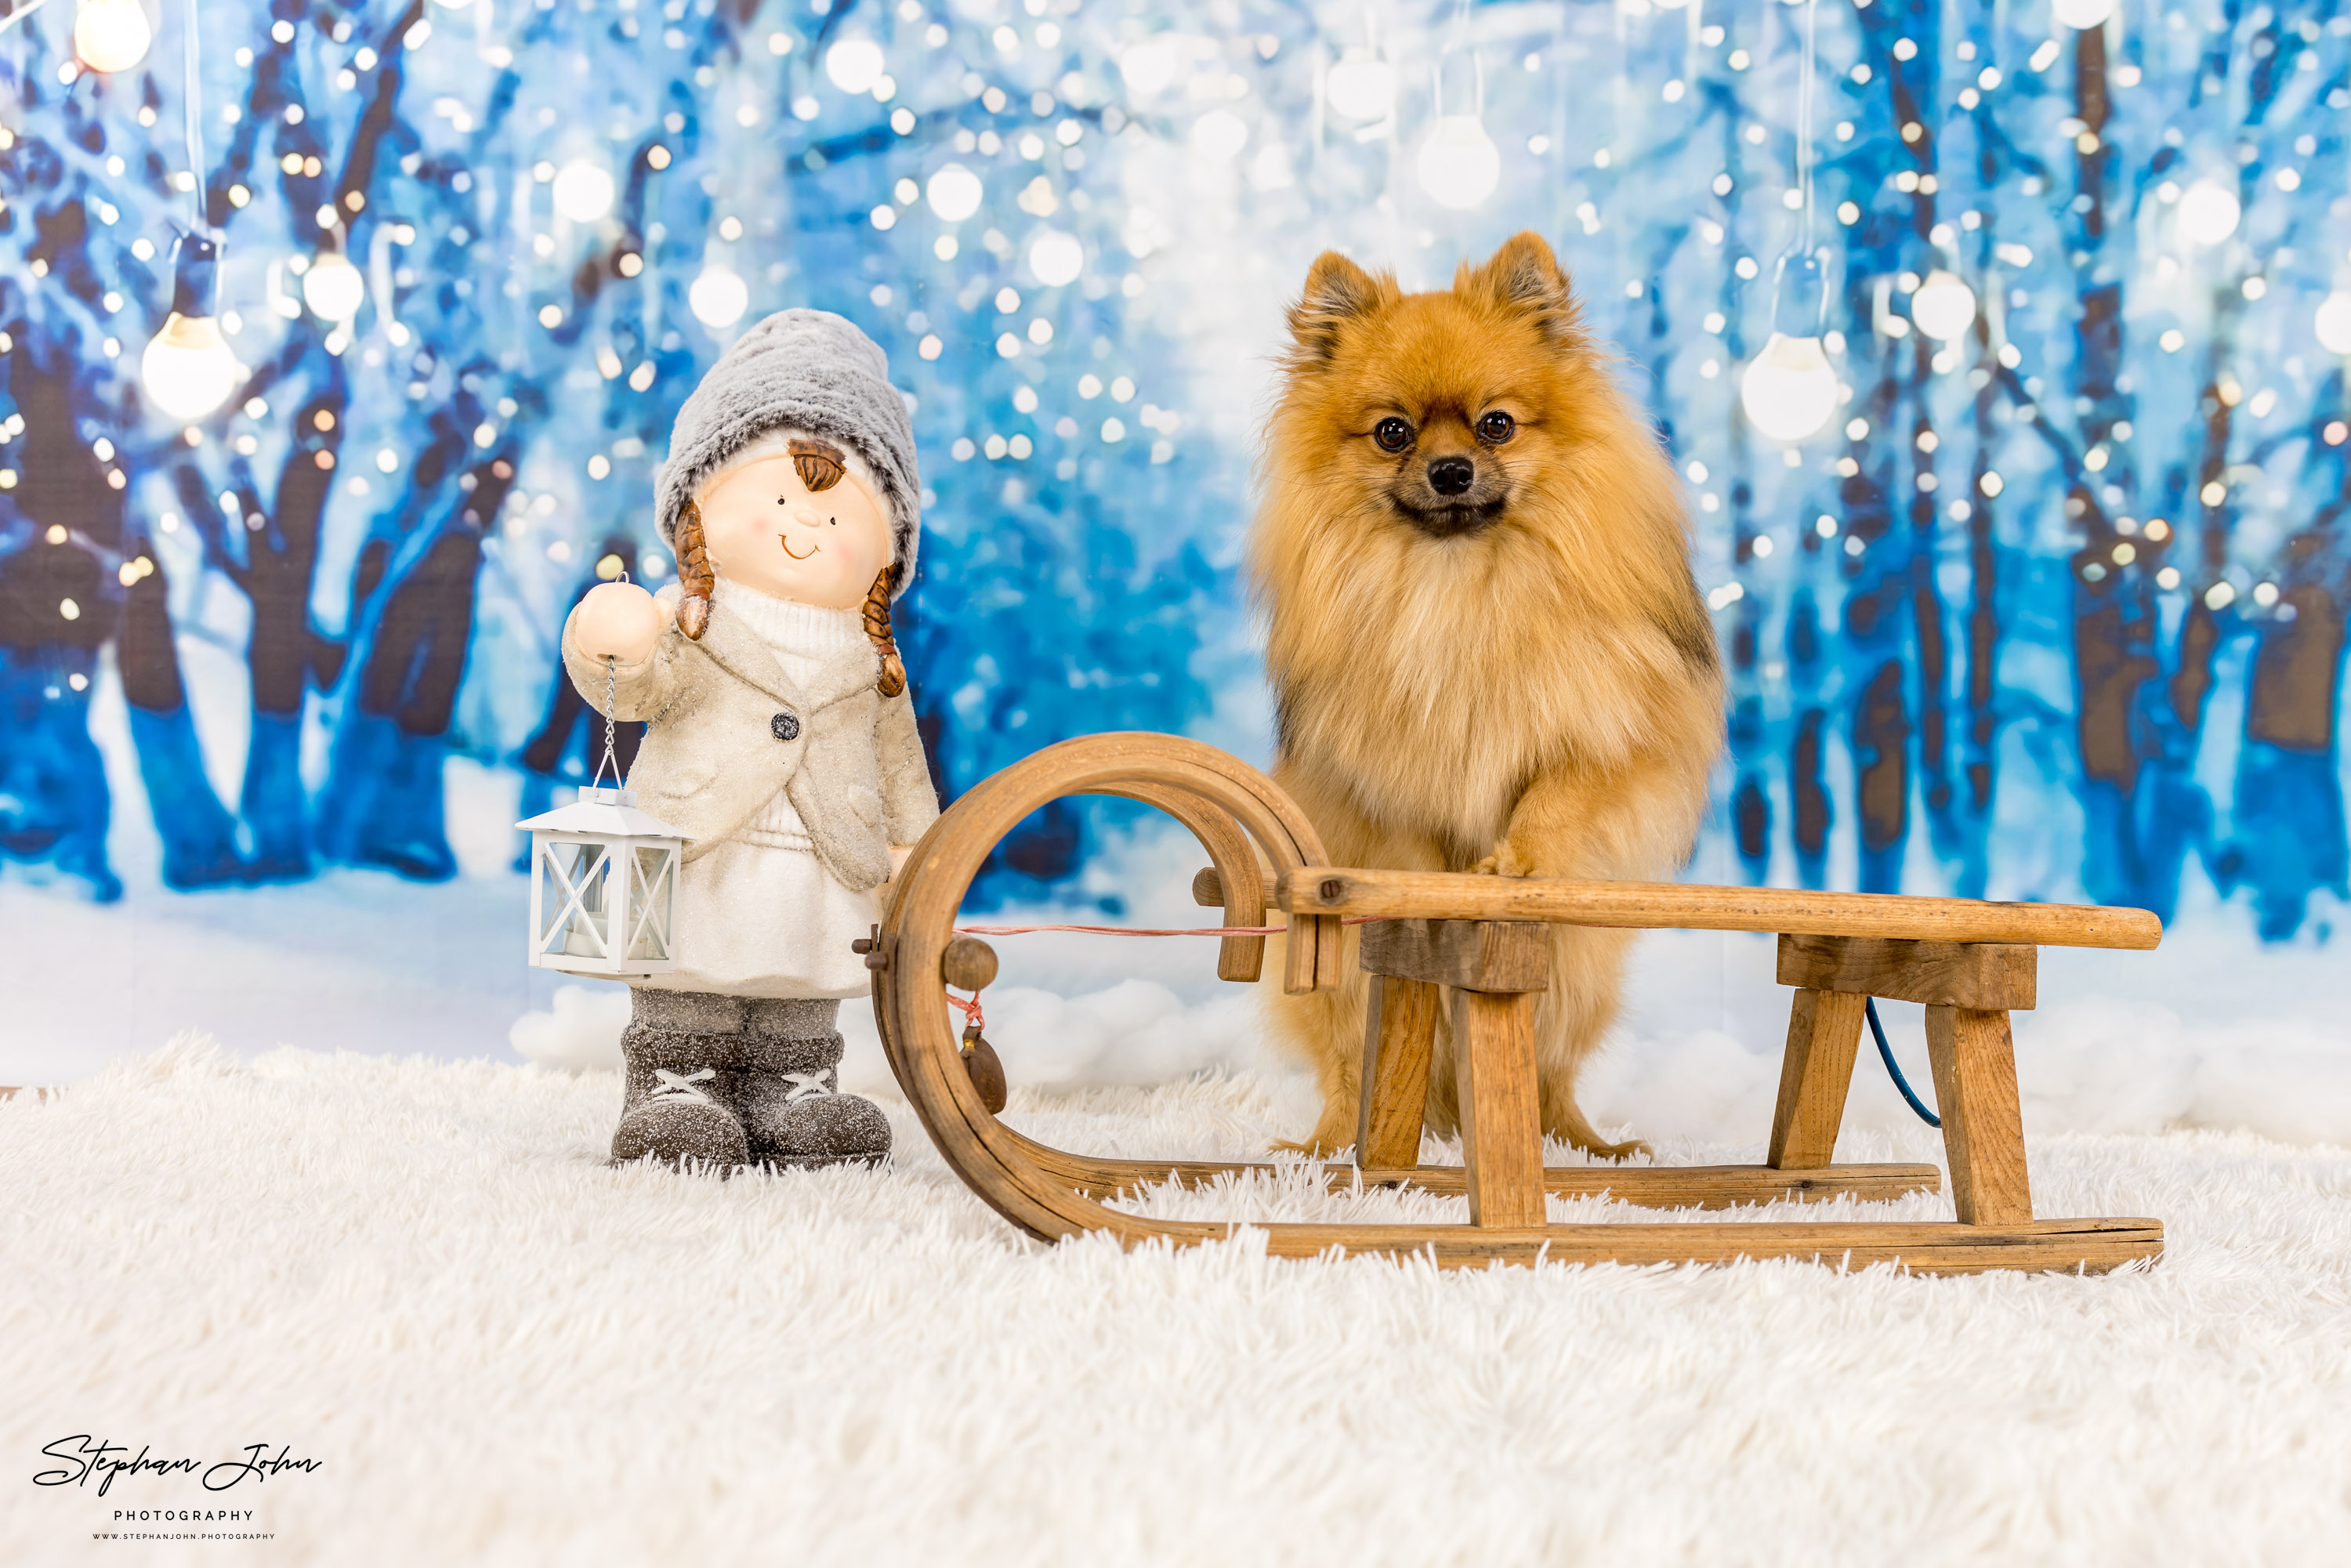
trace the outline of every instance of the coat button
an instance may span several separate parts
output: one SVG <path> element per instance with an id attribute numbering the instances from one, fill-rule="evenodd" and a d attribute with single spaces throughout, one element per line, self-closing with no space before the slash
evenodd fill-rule
<path id="1" fill-rule="evenodd" d="M 801 726 L 796 716 L 789 712 L 782 712 L 775 715 L 771 720 L 771 731 L 779 741 L 789 742 L 797 738 Z"/>

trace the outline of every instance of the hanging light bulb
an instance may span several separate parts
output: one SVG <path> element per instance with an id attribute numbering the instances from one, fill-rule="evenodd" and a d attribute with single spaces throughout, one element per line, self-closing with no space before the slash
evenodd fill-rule
<path id="1" fill-rule="evenodd" d="M 1948 269 L 1935 268 L 1911 297 L 1911 317 L 1921 334 L 1947 342 L 1961 339 L 1974 324 L 1977 300 L 1970 285 Z"/>
<path id="2" fill-rule="evenodd" d="M 972 216 L 979 207 L 984 193 L 982 182 L 975 172 L 958 162 L 949 162 L 931 175 L 925 188 L 926 200 L 936 216 L 947 223 L 959 223 Z"/>
<path id="3" fill-rule="evenodd" d="M 1790 444 L 1804 441 L 1826 425 L 1837 406 L 1838 382 L 1818 336 L 1792 337 L 1774 331 L 1745 372 L 1741 385 L 1741 404 L 1750 423 L 1765 435 Z"/>
<path id="4" fill-rule="evenodd" d="M 824 63 L 827 75 L 838 89 L 853 96 L 872 90 L 883 73 L 885 63 L 883 53 L 878 45 L 869 39 L 851 38 L 834 44 L 827 51 Z"/>
<path id="5" fill-rule="evenodd" d="M 149 345 L 141 357 L 141 381 L 157 405 L 178 421 L 190 422 L 210 413 L 226 401 L 243 372 L 223 339 L 216 321 L 209 317 L 187 318 L 174 312 Z"/>
<path id="6" fill-rule="evenodd" d="M 1500 159 L 1498 148 L 1476 115 L 1441 116 L 1418 152 L 1416 167 L 1423 190 L 1440 205 L 1458 211 L 1475 208 L 1492 193 L 1499 179 Z"/>
<path id="7" fill-rule="evenodd" d="M 365 298 L 365 281 L 359 268 L 338 250 L 320 252 L 302 277 L 301 292 L 309 308 L 322 319 L 339 323 L 350 321 L 358 312 Z"/>
<path id="8" fill-rule="evenodd" d="M 1238 157 L 1249 140 L 1249 131 L 1248 124 L 1229 110 L 1219 108 L 1207 110 L 1195 121 L 1188 137 L 1191 147 L 1208 162 L 1215 164 L 1228 163 Z"/>
<path id="9" fill-rule="evenodd" d="M 2205 179 L 2195 182 L 2180 197 L 2178 209 L 2180 229 L 2191 242 L 2204 246 L 2215 246 L 2227 239 L 2236 230 L 2241 215 L 2241 203 L 2234 193 L 2216 181 Z"/>
<path id="10" fill-rule="evenodd" d="M 1348 47 L 1328 74 L 1325 85 L 1326 100 L 1341 115 L 1359 121 L 1384 121 L 1393 110 L 1396 94 L 1395 68 L 1369 47 Z"/>
<path id="11" fill-rule="evenodd" d="M 690 287 L 688 303 L 693 314 L 706 326 L 716 329 L 731 326 L 744 315 L 748 304 L 748 287 L 737 274 L 719 261 L 708 261 Z"/>
<path id="12" fill-rule="evenodd" d="M 1071 235 L 1050 227 L 1040 229 L 1030 243 L 1028 255 L 1029 267 L 1040 283 L 1053 287 L 1064 286 L 1075 280 L 1082 271 L 1084 256 L 1082 244 Z"/>
<path id="13" fill-rule="evenodd" d="M 174 253 L 175 288 L 173 308 L 141 356 L 141 380 L 150 398 L 167 413 L 183 423 L 204 417 L 225 402 L 245 373 L 223 338 L 214 314 L 220 249 L 214 241 L 193 235 L 178 240 Z"/>
<path id="14" fill-rule="evenodd" d="M 2351 355 L 2351 294 L 2339 287 L 2330 293 L 2318 308 L 2314 319 L 2315 334 L 2326 350 L 2338 355 Z"/>
<path id="15" fill-rule="evenodd" d="M 2117 0 L 2053 0 L 2053 12 L 2059 24 L 2078 30 L 2086 30 L 2103 26 L 2117 8 Z"/>
<path id="16" fill-rule="evenodd" d="M 1500 172 L 1499 152 L 1482 124 L 1483 65 L 1473 53 L 1469 58 L 1474 82 L 1471 112 L 1447 114 L 1445 110 L 1445 73 L 1451 53 L 1437 62 L 1435 73 L 1435 123 L 1418 151 L 1415 168 L 1423 191 L 1440 205 L 1456 211 L 1475 208 L 1495 191 Z"/>
<path id="17" fill-rule="evenodd" d="M 1793 250 L 1782 256 L 1775 268 L 1771 332 L 1762 350 L 1750 361 L 1741 379 L 1740 402 L 1750 422 L 1765 435 L 1790 444 L 1807 440 L 1829 423 L 1841 397 L 1838 381 L 1826 355 L 1821 332 L 1827 296 L 1825 270 L 1819 253 Z"/>
<path id="18" fill-rule="evenodd" d="M 1822 335 L 1828 296 L 1824 250 L 1813 248 L 1811 122 L 1815 55 L 1813 5 L 1807 5 L 1799 82 L 1797 142 L 1797 187 L 1801 193 L 1803 228 L 1797 245 L 1781 256 L 1774 271 L 1771 333 L 1762 350 L 1749 364 L 1741 377 L 1740 402 L 1749 422 L 1765 435 L 1791 444 L 1810 438 L 1829 423 L 1841 399 L 1838 380 L 1826 354 Z"/>
<path id="19" fill-rule="evenodd" d="M 146 56 L 153 38 L 153 28 L 140 0 L 81 0 L 72 34 L 76 55 L 87 68 L 104 73 L 120 72 L 134 67 Z"/>
<path id="20" fill-rule="evenodd" d="M 616 187 L 612 174 L 598 162 L 583 158 L 569 161 L 557 172 L 550 191 L 555 207 L 566 219 L 578 224 L 594 223 L 607 214 L 614 204 Z"/>
<path id="21" fill-rule="evenodd" d="M 1172 85 L 1184 66 L 1174 40 L 1165 35 L 1154 35 L 1123 50 L 1118 57 L 1121 74 L 1129 90 L 1143 99 L 1154 98 Z"/>

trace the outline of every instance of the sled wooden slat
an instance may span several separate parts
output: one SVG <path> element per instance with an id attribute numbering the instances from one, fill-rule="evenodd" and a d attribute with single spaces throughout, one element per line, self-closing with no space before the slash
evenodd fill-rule
<path id="1" fill-rule="evenodd" d="M 1705 929 L 1949 942 L 2150 949 L 2160 943 L 2161 922 L 2146 910 L 1758 888 L 1477 876 L 1454 873 L 1311 866 L 1281 874 L 1276 887 L 1277 906 L 1290 913 L 1486 921 L 1543 921 L 1617 927 Z"/>
<path id="2" fill-rule="evenodd" d="M 1301 995 L 1314 991 L 1318 967 L 1317 950 L 1322 922 L 1308 915 L 1290 915 L 1284 942 L 1284 989 L 1286 994 Z"/>
<path id="3" fill-rule="evenodd" d="M 1183 737 L 1123 733 L 1061 742 L 981 782 L 944 813 L 906 861 L 873 946 L 875 1016 L 889 1064 L 948 1164 L 974 1192 L 1018 1228 L 1044 1240 L 1101 1231 L 1129 1246 L 1155 1240 L 1190 1246 L 1259 1232 L 1274 1256 L 1425 1255 L 1449 1268 L 1504 1262 L 1710 1262 L 1781 1258 L 1955 1274 L 1994 1269 L 2102 1271 L 2161 1255 L 2158 1219 L 2032 1219 L 2007 1009 L 2032 1005 L 2035 944 L 2152 948 L 2161 925 L 2144 911 L 1744 889 L 1518 879 L 1332 867 L 1310 821 L 1270 779 L 1232 757 Z M 963 1063 L 942 979 L 987 972 L 975 944 L 946 959 L 962 899 L 990 852 L 1029 813 L 1062 796 L 1117 794 L 1168 810 L 1192 831 L 1215 864 L 1194 880 L 1194 897 L 1226 909 L 1228 925 L 1263 925 L 1273 908 L 1290 915 L 1281 980 L 1290 991 L 1335 988 L 1350 946 L 1374 972 L 1356 1162 L 1176 1161 L 1081 1155 L 1040 1145 L 987 1111 Z M 1549 939 L 1518 927 L 1542 923 L 1778 932 L 1794 1000 L 1769 1165 L 1693 1167 L 1597 1165 L 1542 1167 L 1533 1030 Z M 1932 1165 L 1835 1165 L 1834 1147 L 1867 994 L 1924 1001 L 1958 1220 L 1545 1223 L 1545 1197 L 1604 1197 L 1655 1209 L 1720 1208 L 1833 1198 L 1875 1201 L 1940 1190 Z M 1115 1206 L 1119 1196 L 1171 1180 L 1196 1187 L 1303 1167 L 1325 1186 L 1398 1186 L 1468 1200 L 1471 1224 L 1252 1224 L 1155 1219 Z M 1466 1165 L 1416 1163 L 1439 1007 L 1452 1006 Z M 1218 974 L 1245 980 L 1260 970 L 1264 937 L 1222 939 Z M 1357 943 L 1345 942 L 1342 915 L 1374 916 Z"/>
<path id="4" fill-rule="evenodd" d="M 1646 1166 L 1603 1164 L 1548 1167 L 1543 1174 L 1545 1193 L 1565 1198 L 1607 1198 L 1636 1207 L 1658 1209 L 1723 1209 L 1781 1202 L 1826 1201 L 1843 1197 L 1876 1202 L 1940 1190 L 1940 1172 L 1931 1164 L 1852 1164 L 1785 1173 L 1760 1166 Z M 1301 1162 L 1285 1167 L 1272 1163 L 1127 1159 L 1072 1155 L 1031 1144 L 1029 1147 L 1037 1163 L 1076 1189 L 1101 1199 L 1171 1181 L 1188 1187 L 1210 1186 L 1220 1181 L 1308 1167 L 1326 1187 L 1349 1188 L 1359 1177 L 1365 1186 L 1407 1186 L 1438 1196 L 1459 1197 L 1467 1194 L 1464 1166 L 1423 1165 L 1384 1170 L 1342 1162 Z"/>
<path id="5" fill-rule="evenodd" d="M 1359 964 L 1364 971 L 1489 993 L 1539 992 L 1548 988 L 1552 941 L 1541 924 L 1395 919 L 1376 922 L 1362 928 Z"/>
<path id="6" fill-rule="evenodd" d="M 2016 944 L 1924 942 L 1783 934 L 1778 944 L 1777 972 L 1781 985 L 1933 1005 L 1953 1005 L 1989 1010 L 2031 1010 L 2036 1003 L 2037 947 Z"/>
<path id="7" fill-rule="evenodd" d="M 1334 1250 L 1349 1254 L 1430 1255 L 1441 1267 L 1484 1267 L 1494 1261 L 1644 1265 L 1790 1259 L 1858 1269 L 1884 1262 L 1923 1274 L 1957 1275 L 2003 1270 L 2099 1273 L 2160 1256 L 2162 1226 L 2150 1218 L 2043 1220 L 2006 1227 L 1973 1227 L 1943 1222 L 1622 1223 L 1551 1226 L 1518 1230 L 1445 1226 L 1270 1225 L 1260 1227 L 1272 1255 L 1306 1258 Z"/>

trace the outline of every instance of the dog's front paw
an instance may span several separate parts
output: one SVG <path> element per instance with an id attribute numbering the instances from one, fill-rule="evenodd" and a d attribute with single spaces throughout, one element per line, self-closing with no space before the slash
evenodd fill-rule
<path id="1" fill-rule="evenodd" d="M 1498 843 L 1494 852 L 1481 859 L 1469 868 L 1472 874 L 1510 877 L 1526 877 L 1533 874 L 1533 866 L 1520 856 L 1516 849 L 1507 839 Z"/>
<path id="2" fill-rule="evenodd" d="M 1301 1154 L 1322 1158 L 1335 1158 L 1352 1146 L 1355 1138 L 1355 1110 L 1351 1097 L 1343 1097 L 1327 1103 L 1314 1130 L 1303 1141 L 1278 1140 L 1270 1145 L 1274 1152 Z"/>
<path id="3" fill-rule="evenodd" d="M 1352 1134 L 1342 1141 L 1319 1134 L 1302 1141 L 1283 1139 L 1270 1141 L 1268 1146 L 1270 1153 L 1300 1155 L 1318 1159 L 1332 1160 L 1344 1158 L 1352 1155 L 1353 1141 Z"/>

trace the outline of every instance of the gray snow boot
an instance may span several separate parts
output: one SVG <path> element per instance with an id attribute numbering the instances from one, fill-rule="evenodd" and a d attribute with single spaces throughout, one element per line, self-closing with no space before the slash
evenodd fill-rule
<path id="1" fill-rule="evenodd" d="M 651 1157 L 673 1165 L 696 1160 L 723 1171 L 749 1163 L 746 1129 L 731 1103 L 743 1043 L 736 999 L 702 994 L 632 988 L 632 1017 L 622 1038 L 627 1072 L 622 1113 L 610 1149 L 614 1164 Z"/>
<path id="2" fill-rule="evenodd" d="M 871 1101 L 839 1092 L 837 1071 L 845 1045 L 836 1029 L 838 1001 L 747 999 L 742 1003 L 747 1037 L 735 1103 L 747 1133 L 752 1157 L 796 1166 L 853 1162 L 879 1164 L 889 1155 L 893 1139 L 887 1118 Z"/>

